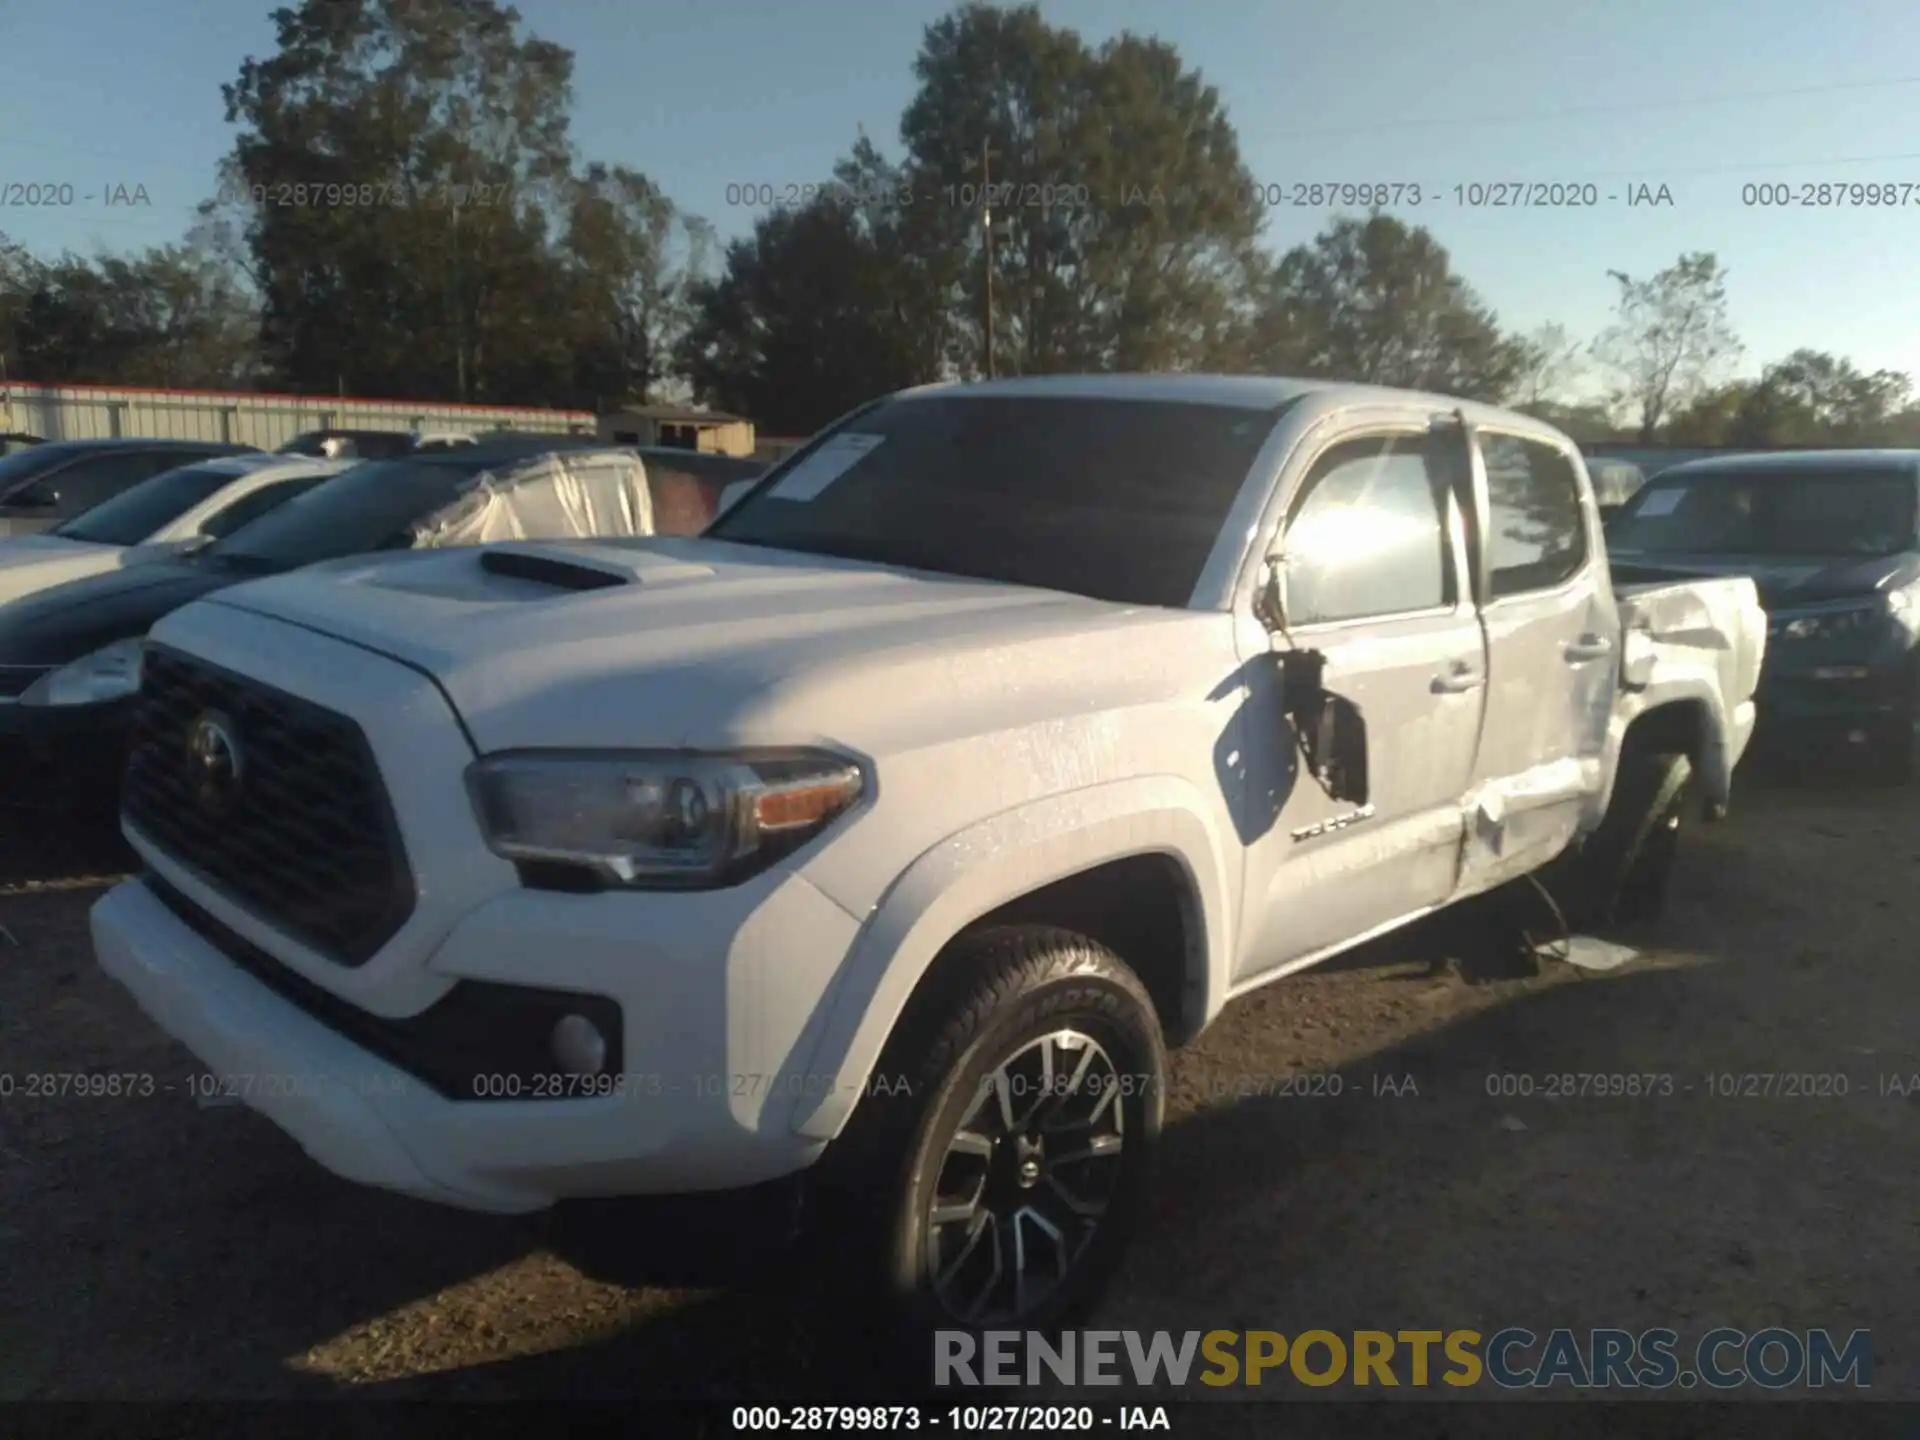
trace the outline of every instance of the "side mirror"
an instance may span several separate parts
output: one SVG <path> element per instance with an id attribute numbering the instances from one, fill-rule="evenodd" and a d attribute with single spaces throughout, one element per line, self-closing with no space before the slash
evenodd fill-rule
<path id="1" fill-rule="evenodd" d="M 1280 654 L 1284 710 L 1294 727 L 1307 765 L 1315 780 L 1332 799 L 1365 807 L 1369 797 L 1367 730 L 1363 715 L 1355 703 L 1324 688 L 1325 655 L 1315 650 L 1289 650 Z"/>

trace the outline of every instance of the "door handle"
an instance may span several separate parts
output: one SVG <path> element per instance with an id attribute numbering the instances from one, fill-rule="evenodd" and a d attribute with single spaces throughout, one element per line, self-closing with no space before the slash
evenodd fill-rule
<path id="1" fill-rule="evenodd" d="M 1485 678 L 1464 661 L 1456 661 L 1447 672 L 1434 678 L 1430 687 L 1435 694 L 1454 694 L 1470 692 L 1481 687 Z"/>
<path id="2" fill-rule="evenodd" d="M 1612 641 L 1606 637 L 1588 633 L 1566 646 L 1563 653 L 1568 663 L 1580 663 L 1605 657 L 1612 652 Z"/>

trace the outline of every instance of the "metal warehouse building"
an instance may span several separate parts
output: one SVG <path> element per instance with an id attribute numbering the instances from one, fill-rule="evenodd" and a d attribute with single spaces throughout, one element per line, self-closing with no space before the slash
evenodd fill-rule
<path id="1" fill-rule="evenodd" d="M 595 416 L 589 412 L 428 402 L 306 397 L 279 394 L 147 389 L 76 384 L 44 385 L 15 381 L 0 386 L 0 433 L 24 433 L 51 440 L 129 436 L 193 439 L 252 445 L 270 451 L 308 430 L 331 428 L 440 432 L 509 429 L 549 432 L 595 433 Z"/>

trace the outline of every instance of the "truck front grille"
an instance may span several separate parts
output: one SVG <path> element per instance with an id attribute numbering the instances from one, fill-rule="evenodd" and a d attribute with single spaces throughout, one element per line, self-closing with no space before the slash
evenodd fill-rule
<path id="1" fill-rule="evenodd" d="M 123 803 L 126 817 L 143 836 L 226 898 L 342 965 L 363 965 L 406 922 L 416 901 L 412 874 L 379 770 L 363 731 L 352 720 L 299 698 L 150 641 L 135 709 Z"/>

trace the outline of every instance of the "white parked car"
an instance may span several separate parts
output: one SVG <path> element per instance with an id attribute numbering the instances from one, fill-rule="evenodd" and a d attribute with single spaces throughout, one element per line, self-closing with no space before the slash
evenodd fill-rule
<path id="1" fill-rule="evenodd" d="M 0 539 L 0 604 L 80 578 L 199 550 L 357 462 L 249 453 L 201 461 L 155 475 L 78 516 L 40 534 Z"/>
<path id="2" fill-rule="evenodd" d="M 98 957 L 156 1020 L 338 1175 L 461 1207 L 523 1213 L 572 1198 L 701 1191 L 795 1177 L 844 1280 L 870 1280 L 919 1326 L 1045 1328 L 1086 1305 L 1118 1262 L 1141 1211 L 1172 1044 L 1199 1035 L 1233 998 L 1447 905 L 1549 867 L 1569 914 L 1653 913 L 1682 820 L 1724 802 L 1751 731 L 1766 630 L 1751 581 L 1726 578 L 1615 588 L 1581 455 L 1565 435 L 1527 416 L 1431 395 L 1256 377 L 1056 376 L 910 391 L 867 405 L 799 450 L 698 537 L 501 545 L 347 562 L 232 587 L 162 619 L 148 645 L 122 813 L 151 874 L 115 888 L 91 912 Z"/>

